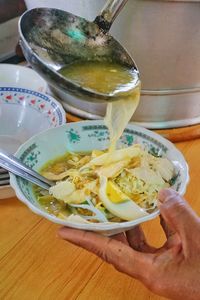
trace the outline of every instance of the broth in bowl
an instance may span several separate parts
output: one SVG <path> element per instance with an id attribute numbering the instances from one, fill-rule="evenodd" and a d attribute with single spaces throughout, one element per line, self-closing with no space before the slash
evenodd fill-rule
<path id="1" fill-rule="evenodd" d="M 157 194 L 160 189 L 170 186 L 175 175 L 175 170 L 173 165 L 167 158 L 157 157 L 142 149 L 140 145 L 136 144 L 130 147 L 116 150 L 112 152 L 96 150 L 86 154 L 80 153 L 68 153 L 61 157 L 46 164 L 41 170 L 41 174 L 47 178 L 56 182 L 55 186 L 50 188 L 49 193 L 38 187 L 33 188 L 39 202 L 47 212 L 52 214 L 59 218 L 69 220 L 79 217 L 79 221 L 86 222 L 121 222 L 134 220 L 138 218 L 143 217 L 154 211 L 157 206 Z"/>

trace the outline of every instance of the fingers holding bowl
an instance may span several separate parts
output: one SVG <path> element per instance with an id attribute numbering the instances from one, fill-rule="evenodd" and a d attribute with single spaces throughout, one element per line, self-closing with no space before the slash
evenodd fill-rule
<path id="1" fill-rule="evenodd" d="M 106 237 L 96 233 L 81 230 L 73 229 L 67 227 L 63 227 L 59 229 L 58 233 L 61 238 L 68 241 L 93 253 L 102 259 L 106 262 L 113 265 L 118 271 L 125 273 L 137 279 L 142 279 L 146 276 L 147 272 L 144 270 L 150 269 L 150 265 L 152 264 L 152 258 L 145 254 L 135 251 L 129 246 L 122 241 L 117 239 L 122 237 L 118 235 L 116 240 L 116 235 L 114 238 Z"/>

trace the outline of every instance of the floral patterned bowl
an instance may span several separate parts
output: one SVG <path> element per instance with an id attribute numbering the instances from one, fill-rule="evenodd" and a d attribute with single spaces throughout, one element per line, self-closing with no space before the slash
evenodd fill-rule
<path id="1" fill-rule="evenodd" d="M 9 152 L 10 153 L 15 153 L 19 146 L 35 134 L 53 127 L 56 127 L 62 125 L 66 122 L 65 112 L 61 105 L 56 100 L 49 96 L 38 92 L 27 89 L 12 87 L 0 87 L 0 148 Z M 0 181 L 0 199 L 7 198 L 13 196 L 13 192 L 9 186 L 9 178 L 7 183 Z"/>
<path id="2" fill-rule="evenodd" d="M 109 134 L 107 129 L 104 125 L 103 121 L 84 121 L 75 123 L 69 123 L 57 128 L 54 128 L 33 137 L 20 147 L 16 154 L 16 156 L 33 169 L 37 171 L 48 161 L 64 154 L 68 151 L 90 151 L 94 149 L 104 149 L 108 147 L 109 143 Z M 174 177 L 173 188 L 183 195 L 189 180 L 188 167 L 183 155 L 176 149 L 174 145 L 157 134 L 143 128 L 130 124 L 125 130 L 123 135 L 119 141 L 119 145 L 124 147 L 132 145 L 134 143 L 140 143 L 150 152 L 155 155 L 161 155 L 166 157 L 172 161 L 176 169 L 176 176 Z M 34 212 L 44 217 L 53 222 L 71 227 L 93 231 L 97 231 L 107 235 L 110 235 L 125 231 L 143 222 L 153 219 L 159 214 L 158 210 L 146 216 L 133 221 L 129 221 L 121 223 L 115 223 L 83 224 L 62 220 L 47 213 L 39 204 L 36 199 L 32 190 L 32 185 L 25 180 L 11 174 L 11 184 L 16 193 L 17 197 L 29 207 Z"/>
<path id="3" fill-rule="evenodd" d="M 9 87 L 0 87 L 0 148 L 4 148 L 8 151 L 14 153 L 20 145 L 34 135 L 49 128 L 56 127 L 65 123 L 66 122 L 65 113 L 61 105 L 56 100 L 49 96 L 41 93 L 26 89 L 21 88 Z"/>

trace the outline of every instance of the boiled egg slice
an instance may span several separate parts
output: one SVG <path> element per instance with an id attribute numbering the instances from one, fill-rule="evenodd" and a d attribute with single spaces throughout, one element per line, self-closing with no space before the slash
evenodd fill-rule
<path id="1" fill-rule="evenodd" d="M 148 213 L 141 208 L 135 203 L 126 195 L 113 183 L 110 181 L 108 181 L 106 177 L 102 176 L 100 178 L 100 182 L 99 197 L 102 202 L 108 211 L 109 211 L 114 215 L 121 218 L 121 219 L 129 221 L 134 220 L 138 218 L 143 217 L 148 215 Z"/>
<path id="2" fill-rule="evenodd" d="M 55 185 L 51 187 L 50 186 L 49 193 L 54 197 L 59 200 L 63 200 L 73 192 L 75 191 L 75 185 L 72 183 L 66 180 L 67 181 L 63 181 L 59 182 Z"/>

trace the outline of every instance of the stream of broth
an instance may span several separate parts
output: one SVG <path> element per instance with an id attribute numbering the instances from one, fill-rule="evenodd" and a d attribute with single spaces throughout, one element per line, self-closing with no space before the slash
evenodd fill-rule
<path id="1" fill-rule="evenodd" d="M 116 147 L 116 143 L 120 137 L 135 111 L 138 105 L 140 97 L 140 85 L 139 83 L 135 89 L 135 85 L 138 80 L 138 75 L 131 69 L 114 62 L 105 62 L 89 61 L 85 62 L 76 62 L 67 66 L 66 66 L 59 71 L 63 76 L 81 86 L 95 92 L 112 95 L 118 99 L 113 102 L 108 102 L 106 114 L 104 121 L 110 133 L 110 144 L 109 151 L 113 151 Z"/>

